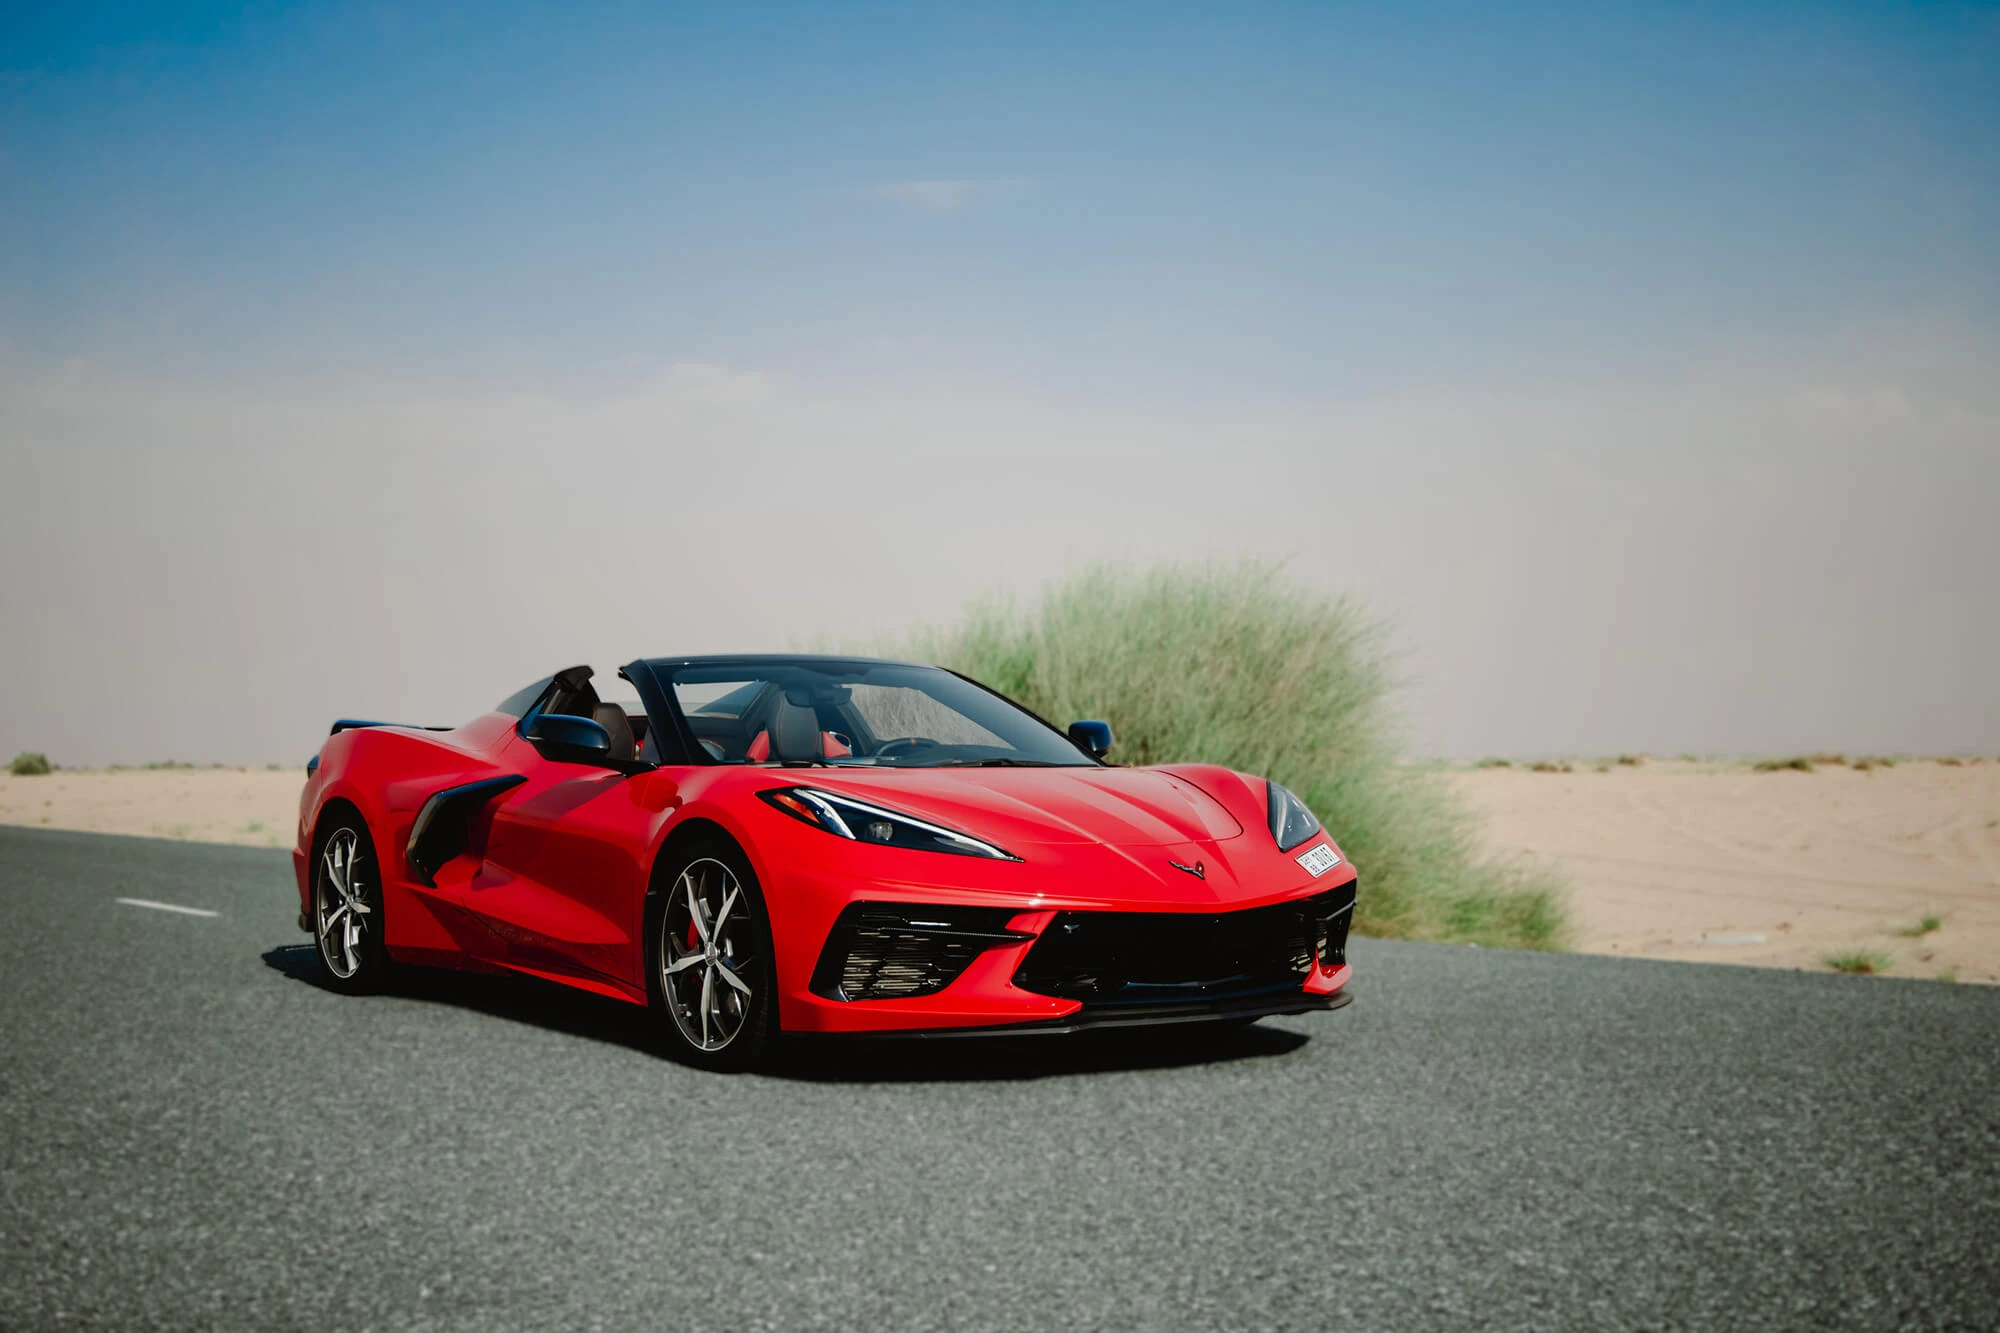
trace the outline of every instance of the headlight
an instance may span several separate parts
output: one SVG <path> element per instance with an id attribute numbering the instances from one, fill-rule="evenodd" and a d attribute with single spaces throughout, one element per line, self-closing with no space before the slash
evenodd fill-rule
<path id="1" fill-rule="evenodd" d="M 760 791 L 759 797 L 777 810 L 821 830 L 849 840 L 896 847 L 1013 861 L 1021 859 L 995 846 L 965 834 L 844 795 L 807 787 L 790 787 Z"/>
<path id="2" fill-rule="evenodd" d="M 1267 796 L 1270 830 L 1280 850 L 1288 851 L 1320 831 L 1321 824 L 1300 798 L 1279 784 L 1267 780 Z"/>

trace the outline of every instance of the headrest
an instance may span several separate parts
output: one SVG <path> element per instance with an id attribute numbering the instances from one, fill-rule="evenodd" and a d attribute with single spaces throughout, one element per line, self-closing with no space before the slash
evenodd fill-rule
<path id="1" fill-rule="evenodd" d="M 772 758 L 784 762 L 807 762 L 824 758 L 821 731 L 815 711 L 810 706 L 802 706 L 792 701 L 788 692 L 777 699 L 768 728 Z"/>
<path id="2" fill-rule="evenodd" d="M 632 757 L 635 747 L 634 737 L 630 722 L 623 708 L 615 704 L 599 703 L 592 709 L 592 716 L 605 730 L 611 741 L 611 753 L 614 758 L 627 759 Z"/>

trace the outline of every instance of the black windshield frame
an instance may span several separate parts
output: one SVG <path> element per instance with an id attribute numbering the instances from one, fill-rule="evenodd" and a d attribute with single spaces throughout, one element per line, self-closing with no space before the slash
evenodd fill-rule
<path id="1" fill-rule="evenodd" d="M 995 764 L 1086 768 L 1106 766 L 1076 745 L 1065 732 L 1019 702 L 962 673 L 931 665 L 888 659 L 806 654 L 748 654 L 642 659 L 629 664 L 619 672 L 635 687 L 654 724 L 648 730 L 670 742 L 661 746 L 660 762 L 701 766 L 744 766 L 743 759 L 717 759 L 702 745 L 680 703 L 675 685 L 690 675 L 717 677 L 739 672 L 744 679 L 767 679 L 773 674 L 808 672 L 834 679 L 890 668 L 897 672 L 934 672 L 958 685 L 969 686 L 1005 709 L 1009 721 L 1027 725 L 1038 743 L 1029 748 L 1007 744 L 1027 757 L 956 758 L 948 763 L 852 763 L 830 762 L 830 766 L 882 771 L 894 769 L 925 769 L 972 764 Z M 933 695 L 943 707 L 953 707 L 943 696 Z"/>

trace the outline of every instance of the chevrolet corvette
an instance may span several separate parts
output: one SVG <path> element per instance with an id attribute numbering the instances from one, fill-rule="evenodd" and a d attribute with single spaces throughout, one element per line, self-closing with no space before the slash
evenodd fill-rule
<path id="1" fill-rule="evenodd" d="M 1112 766 L 1110 726 L 1081 720 L 1064 731 L 972 679 L 935 667 L 857 657 L 765 655 L 638 659 L 617 672 L 633 699 L 604 700 L 585 665 L 536 681 L 461 726 L 434 729 L 343 719 L 308 766 L 294 856 L 302 928 L 314 936 L 328 986 L 347 993 L 378 988 L 397 963 L 526 974 L 650 1008 L 668 1048 L 698 1067 L 745 1068 L 781 1034 L 982 1035 L 1258 1018 L 1338 1007 L 1347 1000 L 1346 943 L 1357 874 L 1299 797 L 1272 781 L 1212 765 Z"/>

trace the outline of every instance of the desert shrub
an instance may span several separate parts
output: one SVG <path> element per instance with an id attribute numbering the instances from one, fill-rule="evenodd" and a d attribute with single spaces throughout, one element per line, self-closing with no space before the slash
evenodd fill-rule
<path id="1" fill-rule="evenodd" d="M 1822 962 L 1833 971 L 1858 975 L 1874 975 L 1886 972 L 1893 966 L 1893 959 L 1885 953 L 1858 949 L 1823 956 Z"/>
<path id="2" fill-rule="evenodd" d="M 1534 762 L 1529 765 L 1529 771 L 1540 773 L 1570 773 L 1574 771 L 1572 765 L 1566 761 L 1543 760 Z"/>
<path id="3" fill-rule="evenodd" d="M 1844 753 L 1830 752 L 1821 752 L 1812 754 L 1806 757 L 1808 762 L 1816 766 L 1824 765 L 1837 767 L 1845 765 L 1849 760 Z"/>
<path id="4" fill-rule="evenodd" d="M 1787 758 L 1777 758 L 1758 760 L 1752 766 L 1755 772 L 1772 772 L 1793 770 L 1811 773 L 1815 770 L 1811 758 L 1804 756 L 1795 756 Z"/>
<path id="5" fill-rule="evenodd" d="M 54 767 L 42 752 L 23 752 L 17 754 L 10 763 L 10 774 L 17 776 L 45 775 L 51 773 Z"/>
<path id="6" fill-rule="evenodd" d="M 1563 907 L 1551 881 L 1480 858 L 1472 821 L 1436 775 L 1400 763 L 1389 697 L 1394 682 L 1381 628 L 1351 603 L 1297 587 L 1270 565 L 1164 567 L 1142 572 L 1099 566 L 1051 585 L 1029 609 L 992 599 L 975 604 L 956 626 L 913 634 L 906 652 L 966 673 L 1062 725 L 1075 718 L 1103 718 L 1117 734 L 1116 761 L 1134 765 L 1201 760 L 1271 777 L 1291 788 L 1315 811 L 1363 875 L 1355 927 L 1367 934 L 1546 948 L 1560 947 L 1564 929 Z"/>
<path id="7" fill-rule="evenodd" d="M 1511 761 L 1504 758 L 1490 757 L 1478 761 L 1472 766 L 1476 769 L 1511 768 Z"/>
<path id="8" fill-rule="evenodd" d="M 1644 762 L 1646 756 L 1631 754 L 1619 754 L 1616 759 L 1616 763 L 1621 766 L 1641 766 Z"/>

